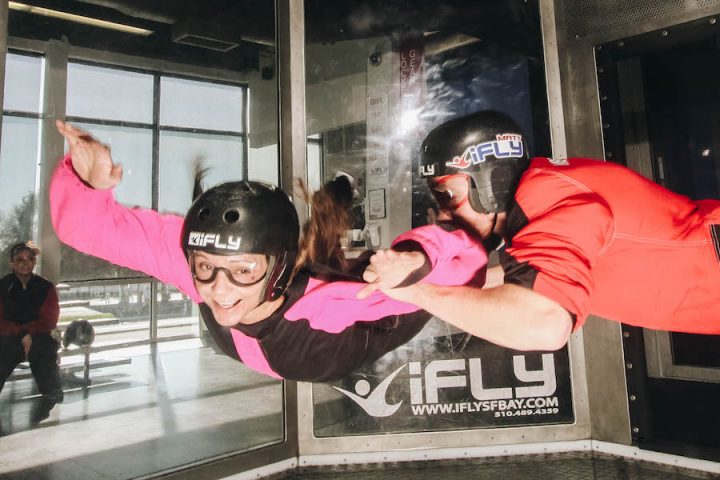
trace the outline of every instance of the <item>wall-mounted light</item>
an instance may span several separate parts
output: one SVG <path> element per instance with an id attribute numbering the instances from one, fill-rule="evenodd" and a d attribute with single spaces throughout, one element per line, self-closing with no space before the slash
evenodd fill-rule
<path id="1" fill-rule="evenodd" d="M 149 36 L 154 31 L 141 28 L 109 21 L 79 15 L 51 9 L 10 1 L 9 8 L 13 10 L 40 15 L 78 23 L 101 28 L 109 29 L 142 36 Z"/>

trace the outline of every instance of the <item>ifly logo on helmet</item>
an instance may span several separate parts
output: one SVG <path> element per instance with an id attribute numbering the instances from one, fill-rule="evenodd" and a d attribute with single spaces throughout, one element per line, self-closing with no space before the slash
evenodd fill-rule
<path id="1" fill-rule="evenodd" d="M 524 153 L 524 149 L 521 135 L 517 134 L 506 133 L 496 135 L 496 140 L 480 143 L 469 147 L 459 156 L 455 156 L 452 161 L 446 162 L 446 166 L 461 169 L 466 169 L 472 165 L 476 165 L 486 161 L 488 156 L 492 155 L 497 158 L 517 158 L 522 157 Z"/>
<path id="2" fill-rule="evenodd" d="M 236 251 L 240 249 L 241 237 L 232 235 L 228 236 L 227 240 L 223 240 L 222 235 L 217 233 L 197 232 L 193 231 L 189 233 L 188 244 L 190 246 L 203 248 L 210 246 L 219 249 Z"/>
<path id="3" fill-rule="evenodd" d="M 421 178 L 430 177 L 434 176 L 435 174 L 435 164 L 430 164 L 432 165 L 422 165 L 419 167 L 419 171 Z"/>

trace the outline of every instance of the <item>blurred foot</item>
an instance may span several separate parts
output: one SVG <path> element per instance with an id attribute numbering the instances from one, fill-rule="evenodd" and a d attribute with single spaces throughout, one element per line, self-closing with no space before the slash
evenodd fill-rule
<path id="1" fill-rule="evenodd" d="M 47 394 L 44 394 L 43 397 L 55 402 L 56 403 L 62 403 L 64 399 L 64 393 L 62 389 L 58 389 Z"/>
<path id="2" fill-rule="evenodd" d="M 33 406 L 31 413 L 30 421 L 32 425 L 36 425 L 50 416 L 50 412 L 57 402 L 57 400 L 48 396 L 43 395 Z"/>

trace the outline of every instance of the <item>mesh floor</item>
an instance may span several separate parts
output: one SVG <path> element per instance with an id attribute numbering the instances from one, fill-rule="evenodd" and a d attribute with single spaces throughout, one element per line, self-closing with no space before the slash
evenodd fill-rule
<path id="1" fill-rule="evenodd" d="M 473 460 L 461 460 L 430 462 L 413 462 L 376 465 L 354 465 L 346 466 L 302 468 L 293 473 L 280 478 L 289 480 L 327 480 L 339 478 L 351 480 L 499 480 L 665 480 L 720 479 L 720 475 L 716 474 L 679 468 L 607 455 L 573 453 L 536 456 L 509 457 Z"/>

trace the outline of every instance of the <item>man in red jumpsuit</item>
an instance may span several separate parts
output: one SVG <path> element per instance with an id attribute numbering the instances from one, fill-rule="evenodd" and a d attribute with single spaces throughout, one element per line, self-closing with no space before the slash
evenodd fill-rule
<path id="1" fill-rule="evenodd" d="M 489 246 L 501 245 L 500 258 L 505 277 L 503 285 L 482 290 L 470 287 L 441 287 L 427 284 L 393 289 L 400 254 L 385 251 L 375 256 L 364 278 L 371 283 L 364 292 L 379 288 L 395 298 L 414 304 L 472 334 L 507 347 L 528 350 L 553 350 L 565 345 L 570 332 L 581 327 L 589 314 L 650 329 L 720 335 L 720 200 L 695 201 L 665 189 L 622 166 L 596 160 L 574 158 L 558 161 L 547 158 L 529 158 L 522 132 L 511 118 L 498 112 L 484 111 L 452 120 L 431 131 L 422 144 L 421 175 L 426 178 L 440 208 L 451 214 L 455 222 L 484 239 Z"/>

